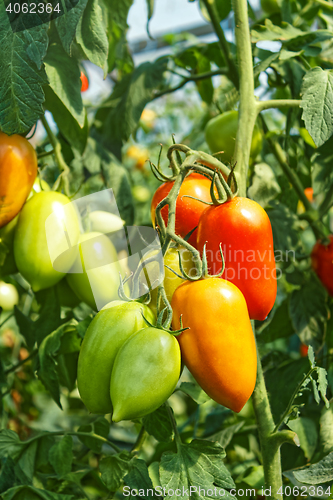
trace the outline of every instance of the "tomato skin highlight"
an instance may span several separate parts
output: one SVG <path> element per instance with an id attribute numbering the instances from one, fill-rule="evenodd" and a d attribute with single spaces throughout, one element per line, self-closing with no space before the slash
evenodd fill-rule
<path id="1" fill-rule="evenodd" d="M 225 261 L 225 270 L 222 277 L 237 286 L 243 294 L 248 306 L 249 314 L 251 319 L 264 320 L 274 305 L 277 289 L 272 230 L 269 218 L 264 209 L 257 203 L 247 198 L 236 197 L 220 206 L 209 206 L 203 213 L 199 221 L 198 230 L 197 249 L 202 252 L 205 244 L 208 266 L 210 274 L 218 274 L 222 268 L 219 247 L 221 243 Z"/>
<path id="2" fill-rule="evenodd" d="M 184 327 L 190 328 L 182 332 L 177 338 L 179 342 L 184 363 L 202 388 L 213 400 L 237 412 L 241 410 L 253 392 L 255 384 L 257 371 L 257 358 L 255 341 L 244 297 L 238 288 L 231 283 L 219 278 L 209 278 L 192 282 L 188 281 L 179 286 L 175 292 L 172 299 L 173 317 L 172 324 L 174 329 L 180 328 L 180 315 Z"/>
<path id="3" fill-rule="evenodd" d="M 184 195 L 191 196 L 202 200 L 206 202 L 211 202 L 210 190 L 211 182 L 208 178 L 196 173 L 192 173 L 185 178 L 180 189 L 176 204 L 176 222 L 175 226 L 176 234 L 183 238 L 193 229 L 198 225 L 200 216 L 207 206 L 205 203 L 185 197 Z M 153 197 L 151 205 L 151 217 L 154 228 L 156 225 L 155 213 L 157 205 L 168 195 L 175 182 L 165 182 L 156 191 Z M 166 225 L 168 220 L 168 205 L 162 208 L 161 214 Z M 188 240 L 191 245 L 195 246 L 197 230 L 196 229 Z"/>
<path id="4" fill-rule="evenodd" d="M 126 302 L 114 301 L 96 315 L 87 330 L 81 346 L 78 363 L 78 390 L 85 405 L 90 412 L 98 414 L 104 414 L 112 412 L 112 405 L 110 397 L 110 382 L 112 370 L 117 353 L 126 340 L 137 331 L 146 327 L 142 314 L 153 324 L 156 320 L 148 307 L 137 302 Z"/>
<path id="5" fill-rule="evenodd" d="M 66 196 L 57 192 L 50 191 L 35 194 L 25 204 L 20 213 L 15 231 L 14 242 L 14 255 L 17 268 L 22 275 L 31 285 L 34 292 L 53 286 L 63 278 L 74 262 L 78 250 L 77 245 L 79 238 L 79 224 L 76 212 L 72 206 L 64 207 L 71 202 Z M 65 271 L 61 272 L 54 268 L 50 257 L 46 233 L 46 221 L 51 214 L 53 214 L 51 238 L 53 237 L 52 245 L 58 252 L 61 268 Z M 68 252 L 64 252 L 65 228 L 70 239 L 71 247 Z"/>
<path id="6" fill-rule="evenodd" d="M 181 358 L 180 349 L 177 341 L 173 335 L 160 329 L 149 327 L 136 332 L 119 350 L 112 370 L 110 392 L 114 409 L 112 417 L 112 421 L 128 420 L 142 417 L 156 410 L 170 397 L 176 386 L 180 375 L 181 365 Z"/>
<path id="7" fill-rule="evenodd" d="M 319 241 L 317 241 L 312 250 L 311 255 L 311 263 L 312 267 L 316 273 L 323 285 L 327 290 L 330 296 L 333 296 L 333 234 L 328 236 L 329 241 L 329 245 L 325 245 Z"/>
<path id="8" fill-rule="evenodd" d="M 37 173 L 37 156 L 35 151 L 31 144 L 23 137 L 16 134 L 9 136 L 0 131 L 0 177 L 1 181 L 0 188 L 0 228 L 4 226 L 14 218 L 18 214 L 27 198 L 34 183 Z"/>
<path id="9" fill-rule="evenodd" d="M 13 309 L 15 305 L 17 305 L 19 301 L 19 295 L 15 286 L 9 283 L 6 283 L 2 281 L 0 281 L 0 308 L 1 308 L 6 311 L 9 311 Z"/>

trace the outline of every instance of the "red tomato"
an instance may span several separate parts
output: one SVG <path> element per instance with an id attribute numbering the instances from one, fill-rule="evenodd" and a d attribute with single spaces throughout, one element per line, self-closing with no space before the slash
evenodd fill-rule
<path id="1" fill-rule="evenodd" d="M 198 227 L 197 248 L 202 252 L 205 242 L 209 270 L 211 274 L 218 274 L 222 267 L 219 247 L 221 243 L 226 265 L 223 278 L 235 284 L 242 292 L 246 300 L 251 319 L 264 320 L 274 305 L 277 289 L 272 230 L 269 218 L 264 209 L 258 203 L 246 198 L 236 197 L 220 206 L 211 206 L 205 209 L 200 218 Z"/>
<path id="2" fill-rule="evenodd" d="M 304 189 L 304 193 L 309 201 L 312 202 L 313 200 L 313 188 L 311 187 L 309 187 Z"/>
<path id="3" fill-rule="evenodd" d="M 180 345 L 183 361 L 199 384 L 212 399 L 236 412 L 241 410 L 253 392 L 256 380 L 257 370 L 257 362 L 256 345 L 245 300 L 239 289 L 231 283 L 222 279 L 209 278 L 196 281 L 186 281 L 177 288 L 172 298 L 173 318 L 172 322 L 174 330 L 180 328 L 180 315 L 184 326 L 189 328 L 176 337 Z"/>
<path id="4" fill-rule="evenodd" d="M 210 190 L 211 182 L 208 178 L 196 173 L 191 173 L 184 181 L 180 189 L 176 205 L 176 234 L 183 238 L 193 229 L 198 225 L 200 216 L 207 206 L 206 204 L 200 202 L 190 198 L 184 197 L 184 195 L 191 196 L 202 200 L 206 202 L 211 202 Z M 155 214 L 156 207 L 169 193 L 174 183 L 172 182 L 165 182 L 156 191 L 153 197 L 151 207 L 151 216 L 154 227 L 156 225 Z M 168 206 L 164 206 L 161 212 L 165 224 L 167 224 L 168 218 Z M 192 233 L 188 241 L 191 245 L 195 246 L 197 230 Z"/>
<path id="5" fill-rule="evenodd" d="M 81 92 L 84 92 L 88 90 L 89 86 L 89 82 L 87 77 L 81 70 L 80 80 L 81 78 Z"/>
<path id="6" fill-rule="evenodd" d="M 300 352 L 301 357 L 306 357 L 308 353 L 308 349 L 309 349 L 308 345 L 306 345 L 302 343 L 301 342 L 299 350 Z"/>
<path id="7" fill-rule="evenodd" d="M 319 241 L 317 241 L 313 248 L 311 255 L 312 267 L 318 276 L 323 285 L 328 291 L 329 295 L 333 296 L 333 235 L 329 235 L 328 238 L 330 242 L 328 245 L 325 245 Z"/>

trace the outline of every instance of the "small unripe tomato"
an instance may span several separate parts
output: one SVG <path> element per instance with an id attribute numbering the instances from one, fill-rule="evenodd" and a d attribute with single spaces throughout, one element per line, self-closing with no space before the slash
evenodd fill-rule
<path id="1" fill-rule="evenodd" d="M 117 353 L 123 344 L 137 331 L 147 326 L 142 315 L 154 325 L 155 319 L 152 312 L 146 305 L 134 302 L 113 301 L 100 311 L 95 317 L 87 329 L 80 351 L 78 363 L 78 390 L 85 405 L 90 412 L 98 414 L 110 413 L 112 409 L 110 394 L 110 383 L 112 370 Z"/>
<path id="2" fill-rule="evenodd" d="M 206 141 L 212 153 L 223 152 L 219 157 L 223 163 L 227 164 L 232 163 L 238 126 L 238 111 L 228 111 L 211 119 L 207 124 L 205 130 Z M 257 124 L 256 124 L 253 131 L 250 154 L 253 162 L 262 149 L 262 134 Z"/>
<path id="3" fill-rule="evenodd" d="M 19 301 L 19 296 L 16 288 L 14 285 L 0 281 L 0 307 L 4 310 L 8 311 L 13 309 L 15 305 L 17 305 Z"/>
<path id="4" fill-rule="evenodd" d="M 280 8 L 278 3 L 277 0 L 261 0 L 261 6 L 264 11 L 269 14 L 271 14 L 276 13 L 280 11 Z"/>
<path id="5" fill-rule="evenodd" d="M 113 408 L 112 420 L 116 422 L 133 419 L 140 418 L 156 410 L 170 397 L 176 386 L 180 376 L 181 364 L 180 348 L 176 339 L 172 334 L 157 328 L 148 327 L 136 332 L 120 349 L 116 357 L 112 371 L 110 391 Z"/>
<path id="6" fill-rule="evenodd" d="M 34 292 L 53 286 L 62 279 L 72 266 L 78 253 L 79 227 L 79 221 L 75 210 L 66 196 L 57 192 L 50 191 L 35 194 L 31 199 L 27 201 L 20 213 L 15 231 L 14 242 L 14 255 L 17 268 L 22 275 L 31 285 Z M 51 251 L 55 260 L 51 260 L 50 251 Z"/>
<path id="7" fill-rule="evenodd" d="M 15 134 L 10 136 L 0 131 L 0 177 L 1 181 L 0 186 L 0 227 L 2 227 L 12 220 L 20 211 L 29 194 L 35 180 L 37 173 L 37 156 L 35 151 L 31 144 L 25 138 Z"/>
<path id="8" fill-rule="evenodd" d="M 89 82 L 87 77 L 81 70 L 80 80 L 81 78 L 81 92 L 84 92 L 88 90 L 89 86 Z"/>

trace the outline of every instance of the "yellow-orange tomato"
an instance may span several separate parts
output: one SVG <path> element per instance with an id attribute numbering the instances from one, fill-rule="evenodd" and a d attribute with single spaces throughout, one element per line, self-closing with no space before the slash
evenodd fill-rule
<path id="1" fill-rule="evenodd" d="M 37 173 L 37 156 L 35 150 L 25 138 L 15 134 L 10 136 L 0 131 L 0 177 L 1 181 L 0 186 L 0 227 L 2 227 L 12 220 L 20 211 L 30 192 L 35 180 Z"/>
<path id="2" fill-rule="evenodd" d="M 202 388 L 212 399 L 236 412 L 240 411 L 250 397 L 254 389 L 257 371 L 257 360 L 255 340 L 251 326 L 245 298 L 237 287 L 228 281 L 218 278 L 209 278 L 196 281 L 188 281 L 180 285 L 176 290 L 172 298 L 173 318 L 172 324 L 174 329 L 180 328 L 180 316 L 184 327 L 190 328 L 181 333 L 177 338 L 179 342 L 184 363 Z"/>
<path id="3" fill-rule="evenodd" d="M 131 145 L 128 150 L 126 154 L 128 158 L 132 159 L 134 161 L 134 165 L 138 170 L 142 170 L 143 169 L 145 164 L 149 157 L 149 152 L 146 150 L 134 145 Z"/>

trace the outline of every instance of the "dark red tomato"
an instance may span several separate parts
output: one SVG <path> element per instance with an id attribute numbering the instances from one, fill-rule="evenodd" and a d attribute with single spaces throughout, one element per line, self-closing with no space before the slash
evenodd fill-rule
<path id="1" fill-rule="evenodd" d="M 202 212 L 206 209 L 207 205 L 193 199 L 183 196 L 185 195 L 194 197 L 207 202 L 211 202 L 210 190 L 211 182 L 208 178 L 196 173 L 191 173 L 184 181 L 182 185 L 177 199 L 176 208 L 176 234 L 183 238 L 193 229 L 197 226 Z M 156 207 L 169 193 L 174 183 L 172 182 L 165 182 L 156 191 L 153 197 L 151 205 L 151 216 L 154 227 L 156 225 L 155 214 Z M 164 221 L 167 225 L 168 217 L 168 206 L 164 206 L 161 212 Z M 188 240 L 191 245 L 196 246 L 197 229 Z"/>
<path id="2" fill-rule="evenodd" d="M 300 346 L 299 350 L 301 357 L 306 357 L 308 354 L 308 349 L 309 349 L 308 345 L 301 343 Z"/>
<path id="3" fill-rule="evenodd" d="M 328 236 L 329 241 L 330 241 L 328 245 L 325 245 L 319 241 L 317 241 L 313 248 L 311 255 L 312 267 L 318 276 L 323 285 L 328 291 L 329 295 L 333 296 L 333 234 Z"/>
<path id="4" fill-rule="evenodd" d="M 222 265 L 219 247 L 221 243 L 226 265 L 223 278 L 235 284 L 242 292 L 246 301 L 251 319 L 264 320 L 274 305 L 277 289 L 272 230 L 269 218 L 264 209 L 258 203 L 246 198 L 236 197 L 220 206 L 211 206 L 205 209 L 200 218 L 198 227 L 197 248 L 202 252 L 205 242 L 209 270 L 212 275 L 221 272 Z"/>

